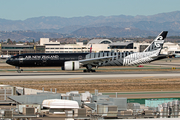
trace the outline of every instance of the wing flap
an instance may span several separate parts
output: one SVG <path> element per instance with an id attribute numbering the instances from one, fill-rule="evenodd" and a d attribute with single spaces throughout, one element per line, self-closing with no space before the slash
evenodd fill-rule
<path id="1" fill-rule="evenodd" d="M 151 58 L 156 59 L 161 59 L 168 58 L 170 56 L 168 55 L 159 55 Z"/>
<path id="2" fill-rule="evenodd" d="M 108 60 L 114 58 L 112 57 L 117 57 L 115 56 L 108 56 L 104 57 L 94 58 L 89 59 L 79 60 L 79 62 L 83 64 L 83 65 L 88 64 L 100 63 Z"/>

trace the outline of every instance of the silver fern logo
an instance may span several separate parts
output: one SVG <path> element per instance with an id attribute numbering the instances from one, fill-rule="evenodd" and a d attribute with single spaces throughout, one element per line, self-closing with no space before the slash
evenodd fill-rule
<path id="1" fill-rule="evenodd" d="M 163 37 L 162 36 L 158 36 L 156 40 L 155 39 L 154 43 L 156 47 L 161 47 L 161 44 L 165 43 L 164 42 Z"/>

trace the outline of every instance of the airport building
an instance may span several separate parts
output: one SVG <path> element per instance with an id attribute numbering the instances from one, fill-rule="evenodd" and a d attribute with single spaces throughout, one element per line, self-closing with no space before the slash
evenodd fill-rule
<path id="1" fill-rule="evenodd" d="M 45 53 L 83 53 L 81 52 L 85 53 L 90 51 L 90 46 L 86 45 L 83 45 L 83 42 L 76 42 L 76 44 L 60 44 L 60 42 L 53 42 L 51 41 L 50 43 L 49 38 L 40 38 L 40 44 L 41 46 L 45 46 Z"/>
<path id="2" fill-rule="evenodd" d="M 34 45 L 27 45 L 21 44 L 11 45 L 5 44 L 1 44 L 0 50 L 1 48 L 1 54 L 4 55 L 14 55 L 28 53 L 44 53 L 45 51 L 45 46 L 36 45 L 38 46 Z"/>
<path id="3" fill-rule="evenodd" d="M 111 51 L 110 47 L 109 46 L 110 43 L 111 45 L 112 41 L 108 39 L 93 39 L 87 43 L 87 46 L 91 46 L 92 44 L 92 52 L 96 53 L 99 52 L 104 52 Z"/>
<path id="4" fill-rule="evenodd" d="M 76 119 L 80 119 L 84 120 L 85 119 L 89 120 L 98 119 L 104 120 L 109 119 L 131 119 L 143 120 L 147 119 L 156 120 L 167 120 L 167 118 L 173 120 L 179 120 L 180 116 L 179 117 L 180 111 L 179 98 L 162 98 L 150 99 L 152 98 L 144 99 L 129 99 L 125 97 L 118 97 L 118 92 L 115 93 L 115 97 L 111 97 L 108 95 L 104 95 L 97 90 L 96 89 L 94 95 L 88 91 L 81 93 L 78 91 L 72 91 L 64 93 L 57 93 L 55 87 L 55 92 L 49 91 L 39 90 L 28 88 L 20 87 L 16 87 L 8 85 L 0 85 L 0 94 L 1 92 L 0 101 L 0 105 L 3 106 L 0 110 L 0 118 L 3 119 L 33 119 L 31 118 L 38 119 L 70 119 L 74 120 Z M 10 104 L 13 105 L 15 106 L 10 106 Z"/>
<path id="5" fill-rule="evenodd" d="M 38 45 L 30 45 L 18 44 L 14 45 L 10 44 L 1 44 L 0 42 L 0 54 L 3 55 L 14 55 L 28 53 L 86 53 L 90 52 L 90 48 L 92 45 L 92 52 L 96 53 L 101 52 L 110 52 L 108 51 L 115 52 L 127 52 L 125 51 L 134 52 L 142 52 L 150 43 L 143 42 L 141 43 L 136 43 L 131 40 L 127 40 L 123 42 L 112 42 L 111 40 L 107 39 L 93 39 L 89 41 L 85 46 L 83 43 L 84 42 L 76 42 L 76 44 L 61 44 L 61 43 L 56 41 L 54 42 L 49 40 L 49 38 L 40 38 L 40 44 Z M 179 57 L 180 53 L 180 47 L 178 43 L 174 43 L 166 42 L 168 43 L 164 43 L 163 50 L 162 48 L 161 54 L 174 54 Z"/>
<path id="6" fill-rule="evenodd" d="M 45 53 L 74 53 L 89 52 L 90 50 L 91 44 L 92 46 L 92 52 L 96 53 L 99 52 L 127 52 L 125 51 L 134 52 L 143 52 L 145 48 L 146 48 L 151 44 L 149 43 L 144 42 L 140 43 L 136 43 L 131 40 L 127 40 L 123 42 L 112 42 L 111 40 L 107 39 L 93 39 L 88 42 L 87 45 L 83 45 L 83 43 L 81 42 L 76 42 L 76 44 L 60 44 L 60 42 L 55 42 L 49 41 L 49 38 L 41 38 L 40 40 L 40 44 L 41 46 L 45 46 Z M 174 43 L 166 42 L 168 43 L 164 43 L 163 50 L 162 48 L 161 54 L 174 54 L 177 56 L 179 56 L 180 54 L 180 47 L 178 43 Z"/>
<path id="7" fill-rule="evenodd" d="M 125 52 L 123 51 L 136 52 L 141 52 L 147 47 L 149 47 L 147 46 L 151 43 L 135 43 L 132 41 L 126 41 L 124 42 L 117 42 L 109 44 L 110 49 L 114 51 Z"/>
<path id="8" fill-rule="evenodd" d="M 161 52 L 163 54 L 173 54 L 177 57 L 179 57 L 180 55 L 180 44 L 176 43 L 166 42 L 168 43 L 164 43 L 163 48 Z"/>
<path id="9" fill-rule="evenodd" d="M 41 38 L 40 41 L 40 45 L 45 46 L 45 53 L 78 53 L 85 52 L 85 53 L 90 51 L 91 44 L 92 46 L 92 52 L 96 53 L 99 52 L 106 52 L 110 51 L 121 52 L 127 51 L 136 52 L 141 52 L 150 44 L 148 43 L 133 43 L 133 41 L 118 42 L 114 42 L 114 44 L 111 40 L 107 39 L 94 39 L 88 42 L 87 45 L 83 45 L 83 42 L 76 42 L 76 44 L 60 44 L 60 42 L 55 42 L 49 41 L 49 38 Z"/>

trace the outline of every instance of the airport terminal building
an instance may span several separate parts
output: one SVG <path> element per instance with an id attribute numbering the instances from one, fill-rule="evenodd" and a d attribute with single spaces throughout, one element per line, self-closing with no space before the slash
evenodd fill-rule
<path id="1" fill-rule="evenodd" d="M 90 48 L 90 46 L 83 45 L 83 42 L 76 42 L 76 44 L 59 44 L 61 43 L 56 41 L 56 42 L 49 41 L 49 38 L 40 38 L 40 46 L 45 46 L 45 53 L 80 53 L 84 52 L 85 53 L 89 52 Z"/>
<path id="2" fill-rule="evenodd" d="M 80 53 L 84 52 L 85 53 L 90 51 L 91 44 L 92 46 L 92 52 L 96 53 L 99 52 L 110 52 L 108 51 L 121 52 L 127 51 L 136 52 L 141 52 L 150 44 L 148 43 L 133 43 L 133 41 L 118 42 L 114 42 L 114 44 L 111 40 L 107 39 L 93 39 L 90 41 L 85 45 L 84 46 L 83 42 L 76 42 L 76 44 L 60 44 L 60 42 L 55 42 L 49 41 L 49 38 L 41 38 L 40 41 L 40 45 L 44 45 L 45 47 L 45 53 Z"/>
<path id="3" fill-rule="evenodd" d="M 92 52 L 96 53 L 99 52 L 110 52 L 108 51 L 115 52 L 127 52 L 125 51 L 134 52 L 142 52 L 150 43 L 143 42 L 141 43 L 136 43 L 131 40 L 127 40 L 123 42 L 112 42 L 111 40 L 107 39 L 93 39 L 91 40 L 86 44 L 84 46 L 83 42 L 76 42 L 76 44 L 62 44 L 59 42 L 53 42 L 48 39 L 50 38 L 40 38 L 40 44 L 38 45 L 34 45 L 16 44 L 17 45 L 9 44 L 1 44 L 0 42 L 0 54 L 3 55 L 14 55 L 28 53 L 86 53 L 90 52 L 90 48 L 92 45 Z M 180 55 L 180 46 L 178 45 L 180 44 L 167 42 L 168 43 L 164 43 L 163 50 L 162 48 L 161 54 L 176 54 L 177 56 Z"/>
<path id="4" fill-rule="evenodd" d="M 2 44 L 0 45 L 1 55 L 14 55 L 28 53 L 44 53 L 45 51 L 45 46 L 35 45 L 26 45 L 22 44 L 10 45 L 6 44 Z"/>

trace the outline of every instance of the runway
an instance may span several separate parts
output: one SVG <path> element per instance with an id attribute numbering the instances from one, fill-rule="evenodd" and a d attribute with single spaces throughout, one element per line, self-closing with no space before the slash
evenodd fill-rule
<path id="1" fill-rule="evenodd" d="M 129 78 L 171 78 L 180 77 L 180 71 L 127 71 L 125 72 L 100 72 L 92 73 L 74 72 L 48 72 L 44 73 L 38 72 L 24 73 L 8 72 L 10 73 L 0 72 L 0 80 L 56 80 L 73 79 L 95 79 L 111 79 L 124 78 L 122 79 Z"/>
<path id="2" fill-rule="evenodd" d="M 72 72 L 45 72 L 47 73 L 41 72 L 34 72 L 25 73 L 27 72 L 22 73 L 10 72 L 0 72 L 0 82 L 4 84 L 9 84 L 12 82 L 13 87 L 14 86 L 21 86 L 35 89 L 48 88 L 48 90 L 51 88 L 59 88 L 57 89 L 59 93 L 71 91 L 93 91 L 96 89 L 100 90 L 98 91 L 110 95 L 111 97 L 115 97 L 115 92 L 118 92 L 118 97 L 135 98 L 172 98 L 177 97 L 178 99 L 180 95 L 179 86 L 180 83 L 179 80 L 169 80 L 171 81 L 164 79 L 165 78 L 179 78 L 180 76 L 180 71 L 121 71 L 119 72 L 98 72 L 94 73 Z M 132 91 L 130 92 L 121 92 L 123 91 Z M 158 80 L 155 78 L 163 78 Z M 126 82 L 123 80 L 127 78 Z M 134 92 L 136 91 L 143 91 L 141 92 Z M 152 91 L 150 92 L 144 92 L 146 91 Z M 169 92 L 164 92 L 164 91 L 168 91 Z M 155 86 L 156 84 L 156 87 L 152 87 Z M 111 92 L 114 91 L 114 93 Z"/>

